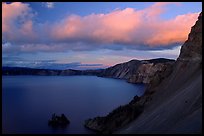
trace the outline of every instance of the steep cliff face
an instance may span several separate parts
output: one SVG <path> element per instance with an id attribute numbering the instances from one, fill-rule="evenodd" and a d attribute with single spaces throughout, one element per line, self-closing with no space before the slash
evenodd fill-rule
<path id="1" fill-rule="evenodd" d="M 128 80 L 128 82 L 133 83 L 143 83 L 148 84 L 154 80 L 157 80 L 159 82 L 161 81 L 163 77 L 166 77 L 171 73 L 173 64 L 175 63 L 170 61 L 169 62 L 161 63 L 153 63 L 141 64 L 138 68 L 136 73 L 132 74 Z M 167 73 L 165 74 L 158 74 L 160 73 Z"/>
<path id="2" fill-rule="evenodd" d="M 116 65 L 108 68 L 103 71 L 100 76 L 105 77 L 118 78 L 123 79 L 127 79 L 131 77 L 134 72 L 135 74 L 138 68 L 141 64 L 141 61 L 137 60 L 131 60 L 131 61 L 119 64 Z"/>
<path id="3" fill-rule="evenodd" d="M 170 72 L 175 61 L 173 60 L 161 58 L 157 58 L 159 59 L 145 60 L 131 60 L 131 61 L 119 64 L 116 65 L 106 69 L 100 74 L 99 75 L 99 76 L 106 77 L 117 78 L 122 79 L 126 79 L 128 82 L 133 83 L 144 83 L 149 84 L 154 78 L 155 80 L 155 75 L 158 75 L 155 73 L 160 73 L 165 71 Z"/>
<path id="4" fill-rule="evenodd" d="M 148 101 L 147 98 L 144 106 L 146 110 L 133 122 L 126 127 L 116 133 L 202 133 L 202 13 L 198 16 L 198 20 L 192 28 L 187 41 L 183 45 L 181 49 L 180 54 L 174 65 L 172 73 L 159 84 L 160 85 L 149 87 L 146 94 L 142 99 L 149 97 Z"/>
<path id="5" fill-rule="evenodd" d="M 198 18 L 198 21 L 196 23 L 192 28 L 187 40 L 184 44 L 181 49 L 181 52 L 178 58 L 178 61 L 191 61 L 193 60 L 198 61 L 202 60 L 202 14 L 201 12 Z"/>

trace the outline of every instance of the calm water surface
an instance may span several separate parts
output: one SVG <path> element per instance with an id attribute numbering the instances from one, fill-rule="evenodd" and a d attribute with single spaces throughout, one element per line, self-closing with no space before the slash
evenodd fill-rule
<path id="1" fill-rule="evenodd" d="M 127 104 L 135 95 L 141 96 L 144 92 L 145 85 L 139 84 L 130 84 L 123 80 L 113 79 L 109 78 L 105 78 L 93 76 L 2 76 L 2 123 L 3 133 L 94 133 L 84 128 L 83 124 L 85 119 L 91 118 L 97 116 L 103 116 L 107 114 L 115 108 L 121 105 Z M 52 113 L 60 114 L 63 113 L 68 117 L 71 122 L 65 129 L 60 128 L 54 129 L 48 126 L 48 121 L 51 117 Z"/>

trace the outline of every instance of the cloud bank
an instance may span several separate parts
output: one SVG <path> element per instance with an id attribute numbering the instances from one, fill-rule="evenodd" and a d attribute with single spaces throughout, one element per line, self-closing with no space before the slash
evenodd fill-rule
<path id="1" fill-rule="evenodd" d="M 41 24 L 35 21 L 36 12 L 26 3 L 15 2 L 10 4 L 2 3 L 2 37 L 3 39 L 2 44 L 4 53 L 5 52 L 61 52 L 71 50 L 81 51 L 86 50 L 108 49 L 115 50 L 121 50 L 125 48 L 129 49 L 146 50 L 155 50 L 172 48 L 176 45 L 181 44 L 186 40 L 191 28 L 197 19 L 199 13 L 190 13 L 177 16 L 167 20 L 160 17 L 166 12 L 166 7 L 171 4 L 178 4 L 176 3 L 168 3 L 162 2 L 153 4 L 153 5 L 141 10 L 133 9 L 134 8 L 117 9 L 105 14 L 91 14 L 86 16 L 70 15 L 61 20 L 57 20 L 54 22 L 50 22 L 45 24 Z"/>

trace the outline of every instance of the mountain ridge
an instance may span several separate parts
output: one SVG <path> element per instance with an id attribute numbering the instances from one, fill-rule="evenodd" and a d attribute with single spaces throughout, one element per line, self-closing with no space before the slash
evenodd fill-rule
<path id="1" fill-rule="evenodd" d="M 160 62 L 158 61 L 165 62 L 171 61 L 173 62 L 174 60 L 163 58 L 157 58 L 159 59 L 143 60 L 138 60 L 134 59 L 127 62 L 117 64 L 108 68 L 104 69 L 100 69 L 94 70 L 96 69 L 83 70 L 67 69 L 63 70 L 53 69 L 35 68 L 23 67 L 6 67 L 8 66 L 2 67 L 2 75 L 68 75 L 86 75 L 86 74 L 99 76 L 103 76 L 103 77 L 107 76 L 115 78 L 113 77 L 115 76 L 106 73 L 107 70 L 108 72 L 108 69 L 113 69 L 119 67 L 117 66 L 126 65 L 131 65 L 131 63 L 142 63 L 144 61 L 149 61 L 146 63 L 154 61 L 158 63 Z M 123 78 L 125 77 L 121 77 L 119 78 Z M 122 71 L 121 69 L 120 71 Z"/>

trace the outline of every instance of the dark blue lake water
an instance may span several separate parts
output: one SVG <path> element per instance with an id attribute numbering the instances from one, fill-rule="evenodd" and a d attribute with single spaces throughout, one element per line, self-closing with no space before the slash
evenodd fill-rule
<path id="1" fill-rule="evenodd" d="M 83 127 L 84 120 L 98 116 L 103 116 L 107 114 L 120 105 L 126 104 L 136 95 L 141 96 L 144 92 L 145 85 L 139 84 L 130 84 L 123 80 L 107 78 L 103 78 L 94 76 L 2 76 L 2 123 L 3 133 L 78 133 L 94 133 L 89 130 Z M 60 128 L 54 129 L 48 126 L 48 121 L 53 113 L 59 114 L 64 113 L 68 117 L 71 122 L 65 129 Z"/>

